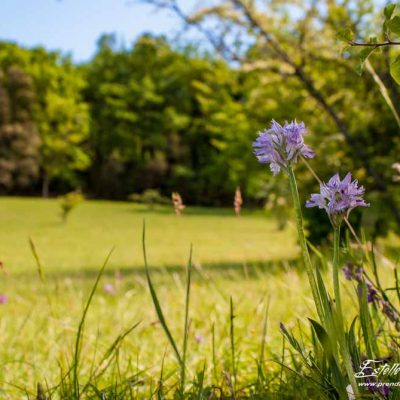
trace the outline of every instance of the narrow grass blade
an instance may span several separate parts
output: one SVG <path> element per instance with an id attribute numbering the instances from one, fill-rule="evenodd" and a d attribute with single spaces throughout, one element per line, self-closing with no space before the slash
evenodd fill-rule
<path id="1" fill-rule="evenodd" d="M 157 390 L 157 399 L 159 400 L 163 400 L 164 398 L 163 388 L 164 376 L 164 366 L 166 354 L 166 350 L 165 349 L 163 356 L 161 364 L 160 374 L 159 383 Z"/>
<path id="2" fill-rule="evenodd" d="M 72 370 L 73 374 L 74 398 L 79 399 L 80 398 L 79 385 L 78 370 L 80 359 L 81 344 L 82 340 L 83 333 L 85 320 L 90 306 L 99 283 L 101 277 L 102 277 L 104 270 L 107 265 L 112 254 L 115 248 L 112 248 L 105 260 L 98 274 L 89 296 L 82 315 L 78 328 L 76 339 L 73 366 Z"/>
<path id="3" fill-rule="evenodd" d="M 46 279 L 43 267 L 39 256 L 35 245 L 32 239 L 32 238 L 29 237 L 29 242 L 31 250 L 32 253 L 36 262 L 38 274 L 40 279 L 43 284 L 45 284 L 46 280 Z"/>
<path id="4" fill-rule="evenodd" d="M 176 357 L 182 369 L 183 361 L 177 346 L 169 329 L 165 319 L 153 284 L 150 275 L 147 259 L 145 235 L 146 234 L 145 223 L 143 223 L 142 239 L 143 253 L 146 275 L 148 285 L 152 299 L 158 318 L 163 329 L 172 347 Z"/>
<path id="5" fill-rule="evenodd" d="M 190 248 L 190 253 L 187 268 L 187 278 L 186 287 L 185 308 L 184 331 L 183 343 L 182 358 L 181 382 L 181 389 L 184 393 L 185 380 L 186 364 L 186 358 L 187 348 L 189 329 L 189 316 L 190 294 L 191 284 L 192 262 L 192 249 L 193 251 L 192 244 Z"/>
<path id="6" fill-rule="evenodd" d="M 365 282 L 361 282 L 358 287 L 360 312 L 359 312 L 362 331 L 366 350 L 368 358 L 373 359 L 374 357 L 374 350 L 376 350 L 376 344 L 375 339 L 372 332 L 372 322 L 370 314 L 368 307 L 367 296 L 367 288 Z"/>
<path id="7" fill-rule="evenodd" d="M 215 337 L 215 323 L 213 323 L 211 328 L 212 338 L 212 352 L 213 370 L 213 374 L 215 382 L 216 385 L 217 383 L 217 365 L 216 356 Z"/>
<path id="8" fill-rule="evenodd" d="M 260 354 L 259 358 L 261 367 L 263 368 L 264 363 L 265 347 L 265 340 L 267 333 L 268 325 L 268 321 L 270 302 L 270 298 L 268 298 L 267 304 L 266 306 L 264 318 L 263 329 L 260 347 Z"/>
<path id="9" fill-rule="evenodd" d="M 357 366 L 361 365 L 361 358 L 359 352 L 359 350 L 357 344 L 357 340 L 355 332 L 355 326 L 357 318 L 357 315 L 353 320 L 348 333 L 347 336 L 347 341 L 350 353 L 352 359 L 353 365 Z"/>
<path id="10" fill-rule="evenodd" d="M 395 287 L 398 300 L 400 303 L 400 290 L 399 279 L 397 269 L 397 267 L 394 271 L 395 285 L 396 285 Z"/>
<path id="11" fill-rule="evenodd" d="M 231 296 L 230 299 L 230 338 L 232 366 L 232 374 L 234 381 L 234 388 L 236 392 L 237 375 L 236 358 L 235 340 L 234 321 L 235 316 L 234 313 L 234 309 L 233 300 Z"/>
<path id="12" fill-rule="evenodd" d="M 92 380 L 97 379 L 103 375 L 106 371 L 111 363 L 113 359 L 113 355 L 118 351 L 123 341 L 141 322 L 137 322 L 128 329 L 123 332 L 119 335 L 116 338 L 109 347 L 104 354 L 101 359 L 97 362 L 97 366 L 91 375 L 89 380 L 86 384 L 81 391 L 81 396 L 90 385 Z"/>
<path id="13" fill-rule="evenodd" d="M 50 310 L 52 316 L 55 316 L 55 311 L 54 311 L 52 299 L 50 295 L 48 286 L 47 285 L 46 276 L 44 270 L 43 265 L 41 261 L 35 245 L 33 240 L 29 236 L 29 243 L 31 250 L 32 253 L 35 260 L 39 277 L 40 280 L 44 288 L 45 293 Z"/>

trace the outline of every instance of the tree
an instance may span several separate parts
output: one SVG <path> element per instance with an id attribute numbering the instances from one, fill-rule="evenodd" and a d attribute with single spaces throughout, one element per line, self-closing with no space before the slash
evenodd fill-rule
<path id="1" fill-rule="evenodd" d="M 43 75 L 48 78 L 47 87 L 52 88 L 43 92 L 43 102 L 39 122 L 39 127 L 43 143 L 41 149 L 41 165 L 43 170 L 42 193 L 44 197 L 48 197 L 50 183 L 56 178 L 74 187 L 79 186 L 78 172 L 84 171 L 90 166 L 91 160 L 89 152 L 85 147 L 89 136 L 89 119 L 88 106 L 81 99 L 81 93 L 84 83 L 78 72 L 71 65 L 67 64 L 57 68 L 53 64 L 46 67 L 53 69 L 53 73 L 42 71 Z M 41 64 L 41 68 L 45 69 L 47 64 Z"/>
<path id="2" fill-rule="evenodd" d="M 178 189 L 188 201 L 206 204 L 217 204 L 224 197 L 231 203 L 232 191 L 237 185 L 237 178 L 230 168 L 223 168 L 228 160 L 230 165 L 241 163 L 239 158 L 228 158 L 230 145 L 224 147 L 224 142 L 229 136 L 222 127 L 223 120 L 232 124 L 241 119 L 241 125 L 247 127 L 240 110 L 242 106 L 232 97 L 241 96 L 237 73 L 223 62 L 200 56 L 193 47 L 176 50 L 162 38 L 157 38 L 145 35 L 136 42 L 131 49 L 118 48 L 113 37 L 103 37 L 100 41 L 99 50 L 91 64 L 87 66 L 88 86 L 85 100 L 90 103 L 93 123 L 91 137 L 95 159 L 92 169 L 95 183 L 98 187 L 97 193 L 108 196 L 144 191 L 149 188 L 159 188 L 167 195 Z M 239 125 L 235 124 L 239 134 Z M 247 128 L 246 135 L 251 132 Z"/>
<path id="3" fill-rule="evenodd" d="M 32 79 L 17 67 L 0 68 L 0 187 L 3 192 L 8 192 L 26 188 L 32 185 L 38 177 L 39 173 L 39 152 L 40 140 L 36 126 L 32 118 L 32 114 L 34 99 Z"/>
<path id="4" fill-rule="evenodd" d="M 70 186 L 75 187 L 79 185 L 78 173 L 87 169 L 90 164 L 90 156 L 84 145 L 88 138 L 89 131 L 88 108 L 81 98 L 84 82 L 78 68 L 74 66 L 68 58 L 63 58 L 58 52 L 48 52 L 40 48 L 29 50 L 20 48 L 14 44 L 0 43 L 0 66 L 6 69 L 16 67 L 29 77 L 31 89 L 34 95 L 31 105 L 31 115 L 41 139 L 40 150 L 40 167 L 43 195 L 48 196 L 50 183 L 56 179 Z"/>
<path id="5" fill-rule="evenodd" d="M 285 1 L 273 0 L 265 4 L 252 0 L 215 0 L 207 7 L 201 8 L 191 14 L 185 14 L 179 0 L 144 0 L 154 6 L 172 10 L 181 18 L 185 27 L 195 27 L 203 33 L 214 49 L 230 63 L 242 70 L 259 71 L 259 77 L 268 82 L 275 77 L 280 80 L 280 84 L 292 89 L 293 97 L 302 97 L 300 109 L 294 114 L 286 113 L 287 120 L 296 117 L 305 120 L 314 133 L 313 138 L 318 147 L 326 145 L 329 137 L 341 136 L 336 144 L 328 144 L 335 149 L 334 156 L 329 161 L 329 155 L 324 153 L 323 171 L 339 167 L 338 159 L 342 162 L 341 168 L 350 168 L 360 176 L 365 176 L 370 195 L 379 197 L 385 203 L 379 218 L 387 219 L 386 212 L 390 211 L 399 228 L 400 214 L 397 204 L 398 191 L 392 183 L 390 169 L 398 144 L 392 133 L 396 128 L 391 116 L 386 115 L 386 107 L 371 77 L 357 81 L 352 68 L 340 53 L 334 36 L 340 27 L 349 26 L 360 36 L 367 35 L 373 22 L 373 2 L 369 0 L 357 1 Z M 273 97 L 283 109 L 287 105 Z M 386 69 L 384 63 L 380 62 L 378 69 Z M 392 90 L 391 95 L 398 98 L 398 93 Z"/>

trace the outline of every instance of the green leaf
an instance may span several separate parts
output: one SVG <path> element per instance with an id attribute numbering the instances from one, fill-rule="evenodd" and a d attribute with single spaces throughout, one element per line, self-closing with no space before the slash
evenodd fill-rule
<path id="1" fill-rule="evenodd" d="M 391 32 L 397 35 L 400 35 L 400 16 L 396 16 L 391 19 L 391 20 L 387 22 L 387 26 Z"/>
<path id="2" fill-rule="evenodd" d="M 322 346 L 325 353 L 327 357 L 328 363 L 332 373 L 333 379 L 337 386 L 337 388 L 341 394 L 341 399 L 343 394 L 346 395 L 346 382 L 342 373 L 341 372 L 339 365 L 333 353 L 332 341 L 329 335 L 323 326 L 316 321 L 312 319 L 308 318 L 317 337 Z M 343 398 L 347 398 L 344 395 Z"/>
<path id="3" fill-rule="evenodd" d="M 347 43 L 353 40 L 354 36 L 354 34 L 350 28 L 344 28 L 346 29 L 339 30 L 335 35 L 337 40 L 343 41 Z"/>
<path id="4" fill-rule="evenodd" d="M 356 67 L 355 69 L 357 74 L 361 76 L 363 72 L 364 68 L 364 65 L 369 56 L 376 50 L 376 47 L 364 47 L 360 52 L 358 56 L 359 56 L 359 63 Z"/>
<path id="5" fill-rule="evenodd" d="M 292 347 L 301 355 L 303 354 L 303 350 L 301 345 L 300 344 L 291 332 L 288 331 L 284 324 L 281 323 L 280 325 L 280 329 L 285 338 L 286 338 Z"/>
<path id="6" fill-rule="evenodd" d="M 385 19 L 386 21 L 390 20 L 396 7 L 396 4 L 388 4 L 384 9 L 384 13 Z"/>
<path id="7" fill-rule="evenodd" d="M 332 357 L 333 353 L 332 350 L 332 346 L 330 338 L 328 334 L 322 325 L 321 325 L 316 321 L 312 319 L 308 318 L 311 323 L 314 330 L 324 350 L 328 357 Z"/>
<path id="8" fill-rule="evenodd" d="M 366 351 L 368 358 L 373 358 L 374 355 L 373 350 L 373 346 L 372 341 L 374 340 L 371 328 L 372 324 L 370 315 L 368 307 L 366 282 L 360 282 L 358 286 L 359 299 L 360 317 L 360 321 L 362 329 L 364 342 L 365 343 Z"/>
<path id="9" fill-rule="evenodd" d="M 400 85 L 400 58 L 398 58 L 391 64 L 390 69 L 390 73 L 392 77 L 396 82 L 396 83 Z"/>
<path id="10" fill-rule="evenodd" d="M 355 330 L 355 326 L 357 318 L 357 315 L 353 320 L 353 321 L 349 330 L 346 336 L 347 341 L 351 357 L 352 360 L 354 365 L 361 365 L 360 357 Z"/>
<path id="11" fill-rule="evenodd" d="M 319 268 L 316 268 L 316 277 L 319 293 L 320 293 L 321 301 L 326 319 L 330 321 L 331 314 L 331 310 L 329 296 L 326 290 L 326 288 Z"/>

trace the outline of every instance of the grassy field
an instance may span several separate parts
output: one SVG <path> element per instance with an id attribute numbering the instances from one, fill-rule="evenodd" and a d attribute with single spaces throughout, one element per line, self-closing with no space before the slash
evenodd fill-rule
<path id="1" fill-rule="evenodd" d="M 59 272 L 68 273 L 77 272 L 81 273 L 97 271 L 111 247 L 116 247 L 110 263 L 110 269 L 130 270 L 144 267 L 141 240 L 143 220 L 146 220 L 148 236 L 147 240 L 149 257 L 153 265 L 159 267 L 180 267 L 186 265 L 190 244 L 194 246 L 194 257 L 196 262 L 209 265 L 232 264 L 244 265 L 251 262 L 291 259 L 296 257 L 295 236 L 287 231 L 277 231 L 275 222 L 260 214 L 249 214 L 237 219 L 232 210 L 189 208 L 182 218 L 175 217 L 172 207 L 161 207 L 151 210 L 146 206 L 114 202 L 87 201 L 75 210 L 66 224 L 61 223 L 58 204 L 56 200 L 26 199 L 13 199 L 1 198 L 0 203 L 0 217 L 3 227 L 0 231 L 0 257 L 9 272 L 15 274 L 33 272 L 35 264 L 28 243 L 29 236 L 33 239 L 47 271 L 53 273 Z"/>
<path id="2" fill-rule="evenodd" d="M 208 378 L 225 386 L 227 377 L 233 374 L 230 308 L 230 298 L 233 302 L 235 359 L 239 388 L 255 381 L 262 347 L 272 385 L 282 385 L 283 373 L 273 359 L 282 359 L 282 336 L 279 331 L 279 322 L 293 327 L 314 314 L 306 277 L 296 267 L 297 251 L 294 231 L 290 228 L 283 231 L 277 230 L 275 221 L 260 213 L 246 213 L 238 219 L 231 210 L 188 209 L 186 214 L 178 218 L 168 206 L 151 210 L 146 207 L 132 204 L 88 201 L 80 205 L 65 224 L 60 223 L 58 202 L 54 200 L 2 198 L 0 202 L 0 256 L 5 268 L 0 280 L 0 293 L 8 296 L 8 303 L 0 305 L 0 399 L 35 398 L 37 382 L 49 387 L 56 385 L 71 365 L 78 326 L 84 305 L 100 267 L 111 248 L 115 248 L 88 313 L 83 336 L 82 357 L 78 372 L 82 382 L 104 365 L 103 355 L 116 337 L 134 324 L 140 323 L 125 339 L 118 352 L 118 362 L 98 378 L 100 387 L 113 384 L 116 376 L 131 380 L 135 397 L 149 398 L 157 386 L 162 369 L 164 383 L 173 385 L 176 380 L 176 361 L 159 323 L 148 291 L 143 265 L 141 247 L 142 223 L 146 219 L 148 257 L 157 291 L 172 333 L 180 345 L 182 340 L 185 288 L 185 268 L 191 242 L 194 247 L 194 269 L 190 310 L 190 324 L 188 350 L 188 382 L 195 380 L 196 373 L 205 366 Z M 29 236 L 33 239 L 47 278 L 47 282 L 41 282 L 28 242 Z"/>

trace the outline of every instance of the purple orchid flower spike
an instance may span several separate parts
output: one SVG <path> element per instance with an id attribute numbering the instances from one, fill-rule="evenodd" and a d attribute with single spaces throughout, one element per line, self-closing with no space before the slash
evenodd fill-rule
<path id="1" fill-rule="evenodd" d="M 378 294 L 377 292 L 371 284 L 372 283 L 366 282 L 367 292 L 367 302 L 369 303 L 373 303 L 379 299 Z"/>
<path id="2" fill-rule="evenodd" d="M 289 164 L 298 162 L 299 157 L 311 158 L 314 157 L 314 153 L 304 142 L 304 136 L 307 132 L 304 122 L 298 123 L 296 121 L 286 122 L 283 126 L 272 119 L 270 128 L 260 133 L 258 138 L 253 142 L 254 152 L 260 163 L 266 163 L 270 165 L 270 168 L 275 176 L 281 169 L 286 170 Z"/>
<path id="3" fill-rule="evenodd" d="M 364 271 L 363 268 L 356 265 L 351 262 L 347 262 L 347 264 L 346 265 L 342 267 L 342 272 L 343 272 L 346 279 L 350 281 L 354 280 L 358 282 L 362 282 L 363 278 Z"/>
<path id="4" fill-rule="evenodd" d="M 304 156 L 306 158 L 314 158 L 314 153 L 304 142 L 304 136 L 307 132 L 304 122 L 298 123 L 293 121 L 290 123 L 285 123 L 284 127 L 286 142 L 286 151 L 288 156 L 288 160 L 296 162 L 300 156 Z"/>
<path id="5" fill-rule="evenodd" d="M 339 226 L 344 217 L 348 217 L 350 212 L 357 207 L 368 207 L 368 205 L 363 198 L 365 191 L 364 186 L 359 186 L 357 180 L 352 180 L 352 176 L 349 172 L 341 182 L 339 174 L 335 174 L 327 183 L 321 183 L 320 188 L 320 193 L 312 194 L 310 199 L 306 203 L 307 208 L 317 207 L 325 210 L 334 226 Z"/>
<path id="6" fill-rule="evenodd" d="M 353 273 L 348 266 L 344 266 L 343 268 L 342 266 L 342 270 L 344 274 L 346 279 L 350 281 L 354 280 L 353 279 Z"/>

